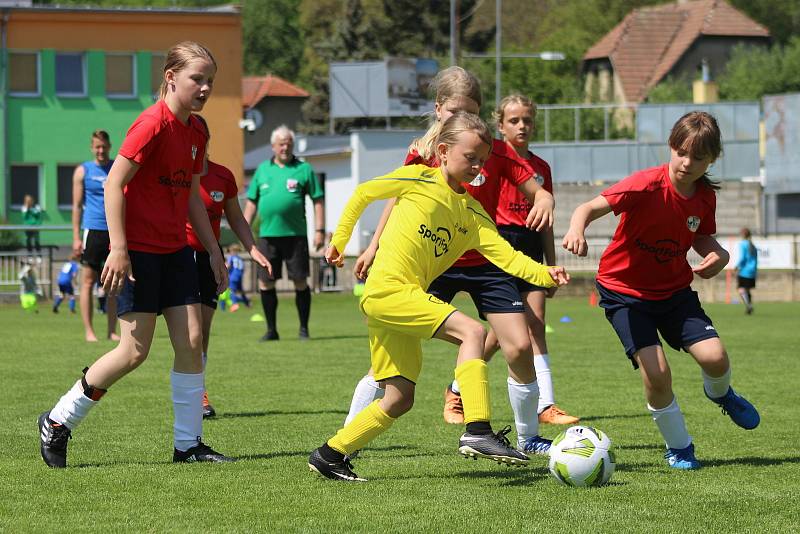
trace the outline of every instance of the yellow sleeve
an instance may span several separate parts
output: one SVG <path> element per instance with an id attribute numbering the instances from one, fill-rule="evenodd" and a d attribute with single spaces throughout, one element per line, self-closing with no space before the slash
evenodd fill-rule
<path id="1" fill-rule="evenodd" d="M 482 255 L 507 273 L 540 287 L 556 287 L 556 283 L 550 275 L 546 266 L 533 260 L 524 254 L 516 250 L 499 234 L 495 225 L 483 209 L 470 203 L 470 211 L 474 214 L 474 219 L 478 228 L 477 237 L 478 242 L 475 247 Z"/>
<path id="2" fill-rule="evenodd" d="M 364 209 L 371 203 L 377 200 L 400 197 L 412 189 L 418 181 L 428 182 L 433 180 L 429 168 L 422 165 L 403 166 L 390 173 L 370 180 L 359 185 L 356 189 L 346 205 L 330 242 L 340 253 L 344 250 L 351 236 L 354 227 Z"/>

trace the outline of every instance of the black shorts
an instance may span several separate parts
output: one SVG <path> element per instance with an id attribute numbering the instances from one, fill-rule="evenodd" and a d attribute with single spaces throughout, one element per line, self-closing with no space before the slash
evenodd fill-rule
<path id="1" fill-rule="evenodd" d="M 309 278 L 309 257 L 308 242 L 306 236 L 289 236 L 287 237 L 263 237 L 259 238 L 257 245 L 259 251 L 270 261 L 273 271 L 273 277 L 269 277 L 268 271 L 259 265 L 257 267 L 258 279 L 263 282 L 267 282 L 282 278 L 282 263 L 286 263 L 289 278 L 293 280 Z"/>
<path id="2" fill-rule="evenodd" d="M 639 349 L 654 345 L 661 345 L 659 333 L 674 350 L 685 350 L 689 346 L 702 340 L 719 337 L 710 318 L 706 315 L 702 308 L 696 292 L 689 287 L 681 290 L 664 300 L 644 300 L 607 289 L 598 283 L 596 284 L 600 297 L 599 306 L 604 308 L 606 317 L 616 332 L 635 370 L 638 366 L 633 356 Z"/>
<path id="3" fill-rule="evenodd" d="M 479 266 L 461 267 L 452 267 L 433 281 L 426 292 L 447 303 L 451 303 L 456 294 L 461 291 L 467 292 L 472 299 L 481 318 L 485 320 L 485 313 L 524 313 L 525 309 L 519 292 L 514 282 L 514 278 L 491 263 L 487 263 Z"/>
<path id="4" fill-rule="evenodd" d="M 59 284 L 59 290 L 62 295 L 75 295 L 74 288 L 71 283 L 67 284 Z"/>
<path id="5" fill-rule="evenodd" d="M 519 251 L 539 263 L 543 263 L 543 244 L 541 234 L 521 226 L 511 225 L 498 226 L 498 232 L 511 244 L 514 249 Z M 533 291 L 544 291 L 548 288 L 546 288 L 532 284 L 525 280 L 517 278 L 514 278 L 519 293 L 527 293 Z"/>
<path id="6" fill-rule="evenodd" d="M 198 279 L 200 303 L 216 310 L 218 300 L 217 283 L 210 265 L 210 256 L 208 252 L 204 251 L 194 251 Z"/>
<path id="7" fill-rule="evenodd" d="M 747 289 L 751 289 L 756 287 L 756 278 L 751 278 L 739 276 L 737 278 L 737 287 Z"/>
<path id="8" fill-rule="evenodd" d="M 160 314 L 166 308 L 200 303 L 200 298 L 197 271 L 193 249 L 187 246 L 180 250 L 167 254 L 161 254 L 136 251 L 129 251 L 133 277 L 135 282 L 126 279 L 122 290 L 117 299 L 117 315 L 122 316 L 129 312 Z"/>
<path id="9" fill-rule="evenodd" d="M 110 241 L 109 232 L 105 230 L 94 230 L 89 229 L 84 230 L 83 247 L 84 248 L 81 259 L 81 263 L 88 266 L 96 272 L 100 273 L 109 254 L 110 250 Z"/>

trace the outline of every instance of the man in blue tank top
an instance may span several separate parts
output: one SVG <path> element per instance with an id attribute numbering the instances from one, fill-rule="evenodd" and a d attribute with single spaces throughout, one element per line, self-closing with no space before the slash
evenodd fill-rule
<path id="1" fill-rule="evenodd" d="M 91 148 L 94 158 L 77 166 L 73 175 L 73 211 L 72 215 L 73 237 L 73 253 L 80 257 L 83 266 L 80 287 L 80 306 L 82 319 L 84 324 L 86 341 L 95 342 L 97 338 L 92 325 L 93 309 L 92 295 L 94 286 L 98 279 L 109 252 L 110 243 L 104 205 L 104 186 L 113 162 L 110 158 L 111 143 L 108 133 L 103 130 L 95 130 L 91 137 Z M 116 333 L 116 301 L 112 298 L 107 301 L 108 339 L 118 340 Z"/>

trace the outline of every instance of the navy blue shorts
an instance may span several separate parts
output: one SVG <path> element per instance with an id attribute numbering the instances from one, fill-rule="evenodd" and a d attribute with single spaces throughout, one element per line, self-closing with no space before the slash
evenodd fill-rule
<path id="1" fill-rule="evenodd" d="M 706 315 L 702 308 L 696 292 L 689 287 L 681 290 L 664 300 L 645 300 L 609 290 L 598 283 L 596 284 L 600 297 L 599 306 L 604 308 L 606 317 L 616 332 L 635 370 L 638 366 L 633 356 L 639 349 L 654 345 L 661 345 L 659 334 L 674 349 L 680 351 L 697 342 L 707 339 L 719 337 L 710 318 Z"/>
<path id="2" fill-rule="evenodd" d="M 218 300 L 217 283 L 210 265 L 210 256 L 208 252 L 204 251 L 194 251 L 194 255 L 196 264 L 200 298 L 200 303 L 216 310 Z"/>
<path id="3" fill-rule="evenodd" d="M 74 295 L 74 289 L 71 283 L 69 284 L 59 284 L 59 290 L 62 295 Z"/>
<path id="4" fill-rule="evenodd" d="M 521 252 L 532 259 L 543 264 L 543 249 L 542 236 L 538 232 L 530 230 L 522 226 L 510 225 L 498 226 L 498 231 L 512 246 L 516 250 Z M 517 278 L 514 278 L 519 293 L 525 293 L 533 291 L 545 291 L 547 288 L 532 284 L 525 280 Z"/>
<path id="5" fill-rule="evenodd" d="M 192 248 L 187 246 L 180 250 L 167 254 L 161 254 L 136 251 L 128 251 L 135 283 L 126 278 L 122 291 L 117 298 L 117 315 L 121 316 L 130 312 L 160 314 L 166 308 L 200 303 L 197 269 Z"/>
<path id="6" fill-rule="evenodd" d="M 487 263 L 479 266 L 461 267 L 452 267 L 433 281 L 426 292 L 449 304 L 458 292 L 463 291 L 468 293 L 472 299 L 478 311 L 481 318 L 485 320 L 485 313 L 524 313 L 524 307 L 521 296 L 514 283 L 514 278 L 491 263 Z"/>

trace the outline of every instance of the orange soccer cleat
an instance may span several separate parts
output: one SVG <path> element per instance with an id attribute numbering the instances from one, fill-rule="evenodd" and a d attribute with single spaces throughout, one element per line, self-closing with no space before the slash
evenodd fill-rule
<path id="1" fill-rule="evenodd" d="M 578 423 L 580 419 L 577 417 L 571 416 L 554 404 L 548 407 L 539 414 L 539 422 L 547 424 L 570 425 Z"/>
<path id="2" fill-rule="evenodd" d="M 445 400 L 443 414 L 445 422 L 451 424 L 464 424 L 464 413 L 461 395 L 453 392 L 450 386 L 448 385 L 445 391 Z"/>

